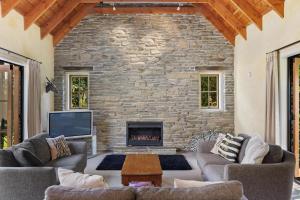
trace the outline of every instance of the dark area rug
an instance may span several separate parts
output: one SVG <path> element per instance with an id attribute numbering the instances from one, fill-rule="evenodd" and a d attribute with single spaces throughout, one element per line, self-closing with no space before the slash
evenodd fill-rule
<path id="1" fill-rule="evenodd" d="M 191 167 L 183 155 L 159 155 L 160 162 L 161 164 L 162 170 L 189 170 L 193 169 Z M 125 160 L 126 155 L 117 154 L 113 154 L 111 155 L 107 155 L 98 166 L 96 169 L 99 170 L 121 170 L 124 162 Z"/>

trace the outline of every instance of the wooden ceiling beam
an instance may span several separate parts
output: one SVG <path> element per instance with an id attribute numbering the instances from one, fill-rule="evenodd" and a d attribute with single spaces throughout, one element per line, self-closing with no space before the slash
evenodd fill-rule
<path id="1" fill-rule="evenodd" d="M 194 4 L 194 5 L 205 18 L 213 24 L 216 28 L 216 29 L 220 31 L 229 42 L 233 45 L 235 45 L 235 36 L 237 35 L 236 31 L 232 28 L 230 24 L 229 24 L 208 4 Z"/>
<path id="2" fill-rule="evenodd" d="M 80 0 L 69 0 L 62 6 L 58 13 L 55 14 L 50 20 L 50 21 L 45 24 L 41 26 L 41 38 L 43 38 L 53 30 L 54 30 L 55 27 L 66 17 L 80 4 Z"/>
<path id="3" fill-rule="evenodd" d="M 1 13 L 2 17 L 4 17 L 13 9 L 19 4 L 20 1 L 21 3 L 21 0 L 1 0 Z"/>
<path id="4" fill-rule="evenodd" d="M 70 17 L 66 22 L 61 22 L 64 23 L 62 27 L 57 32 L 53 34 L 53 42 L 54 46 L 58 44 L 65 36 L 67 34 L 86 16 L 89 12 L 88 12 L 91 7 L 95 6 L 96 5 L 86 4 L 82 6 L 76 11 L 76 14 Z"/>
<path id="5" fill-rule="evenodd" d="M 209 0 L 103 0 L 104 3 L 208 3 Z"/>
<path id="6" fill-rule="evenodd" d="M 179 9 L 181 10 L 177 10 L 177 7 L 171 6 L 173 7 L 116 7 L 116 10 L 113 10 L 113 8 L 107 7 L 103 8 L 97 7 L 93 9 L 93 12 L 97 14 L 192 14 L 190 15 L 199 13 L 199 12 L 195 7 L 189 6 L 184 6 Z"/>
<path id="7" fill-rule="evenodd" d="M 209 3 L 214 10 L 226 21 L 241 35 L 244 39 L 247 39 L 247 35 L 246 26 L 239 21 L 223 3 L 218 0 L 209 0 Z"/>
<path id="8" fill-rule="evenodd" d="M 45 0 L 41 1 L 29 12 L 24 16 L 24 29 L 26 30 L 42 16 L 57 0 Z"/>
<path id="9" fill-rule="evenodd" d="M 279 16 L 283 18 L 284 16 L 284 0 L 264 0 L 268 5 L 272 7 L 272 8 Z"/>
<path id="10" fill-rule="evenodd" d="M 262 29 L 262 14 L 257 11 L 256 8 L 247 1 L 243 0 L 231 0 L 231 2 L 235 4 L 240 10 L 240 11 L 248 17 L 261 31 Z"/>

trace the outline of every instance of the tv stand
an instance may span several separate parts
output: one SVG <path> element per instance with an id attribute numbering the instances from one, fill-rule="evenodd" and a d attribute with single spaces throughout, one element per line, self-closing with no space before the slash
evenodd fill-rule
<path id="1" fill-rule="evenodd" d="M 91 150 L 92 156 L 98 155 L 97 154 L 97 132 L 95 127 L 93 127 L 92 134 L 90 135 L 75 136 L 71 137 L 66 137 L 67 140 L 77 140 L 91 138 L 91 148 L 92 152 Z"/>

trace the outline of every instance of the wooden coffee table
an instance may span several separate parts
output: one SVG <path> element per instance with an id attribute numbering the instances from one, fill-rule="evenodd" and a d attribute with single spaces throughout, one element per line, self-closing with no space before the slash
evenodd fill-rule
<path id="1" fill-rule="evenodd" d="M 161 186 L 162 180 L 162 171 L 159 158 L 158 155 L 152 154 L 128 154 L 123 165 L 121 173 L 122 177 L 122 183 L 124 186 L 128 186 L 130 181 L 150 181 L 155 186 Z"/>

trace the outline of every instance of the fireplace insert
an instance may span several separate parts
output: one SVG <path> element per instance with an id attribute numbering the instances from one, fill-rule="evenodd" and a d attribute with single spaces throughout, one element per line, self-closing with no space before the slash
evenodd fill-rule
<path id="1" fill-rule="evenodd" d="M 127 126 L 126 141 L 127 146 L 163 146 L 163 122 L 127 122 Z"/>

